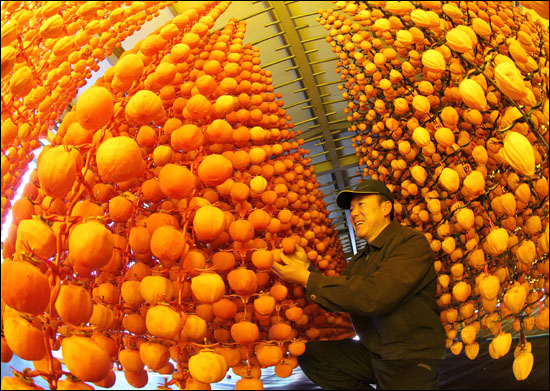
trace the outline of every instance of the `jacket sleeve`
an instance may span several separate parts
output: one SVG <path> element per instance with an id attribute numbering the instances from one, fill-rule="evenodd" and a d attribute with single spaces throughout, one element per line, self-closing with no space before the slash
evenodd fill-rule
<path id="1" fill-rule="evenodd" d="M 320 273 L 315 267 L 313 263 L 310 263 L 308 269 L 310 272 L 319 273 Z"/>
<path id="2" fill-rule="evenodd" d="M 403 243 L 391 251 L 371 276 L 355 275 L 348 277 L 344 275 L 331 277 L 316 273 L 312 273 L 308 280 L 306 292 L 307 297 L 329 311 L 347 312 L 353 314 L 364 316 L 380 315 L 392 311 L 417 288 L 417 286 L 433 266 L 433 253 L 424 235 L 414 235 L 405 239 Z"/>

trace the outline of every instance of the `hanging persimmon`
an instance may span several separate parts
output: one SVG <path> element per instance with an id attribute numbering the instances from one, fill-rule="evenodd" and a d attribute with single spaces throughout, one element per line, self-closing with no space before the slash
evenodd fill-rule
<path id="1" fill-rule="evenodd" d="M 133 178 L 137 175 L 141 168 L 141 150 L 137 144 L 131 137 L 124 136 L 114 137 L 108 139 L 102 143 L 97 150 L 96 159 L 98 170 L 100 175 L 105 182 L 122 182 Z"/>
<path id="2" fill-rule="evenodd" d="M 2 263 L 2 284 L 1 282 L 2 297 L 6 304 L 18 311 L 35 315 L 41 314 L 46 308 L 49 301 L 50 293 L 50 287 L 46 276 L 36 267 L 27 262 L 21 261 L 6 261 Z"/>
<path id="3" fill-rule="evenodd" d="M 140 90 L 132 96 L 124 108 L 125 112 L 126 120 L 131 123 L 138 126 L 150 124 L 151 122 L 158 123 L 162 123 L 165 119 L 165 110 L 161 98 L 153 92 L 148 90 Z"/>
<path id="4" fill-rule="evenodd" d="M 113 115 L 114 105 L 113 97 L 109 90 L 104 87 L 92 87 L 84 92 L 79 98 L 76 105 L 76 114 L 80 125 L 87 130 L 95 131 L 107 125 L 111 120 Z"/>
<path id="5" fill-rule="evenodd" d="M 41 154 L 39 161 L 37 165 L 38 169 L 38 179 L 42 190 L 48 195 L 54 197 L 64 197 L 73 187 L 76 176 L 76 164 L 71 154 L 67 152 L 63 146 L 59 146 L 49 149 Z"/>
<path id="6" fill-rule="evenodd" d="M 84 223 L 78 224 L 71 233 L 69 239 L 69 253 L 76 263 L 89 268 L 96 269 L 103 267 L 108 263 L 112 255 L 114 246 L 114 240 L 111 232 L 104 226 L 100 223 L 95 221 L 90 221 Z M 93 247 L 93 252 L 88 250 Z"/>
<path id="7" fill-rule="evenodd" d="M 230 160 L 219 154 L 212 154 L 205 157 L 198 167 L 198 175 L 202 182 L 210 186 L 216 186 L 221 184 L 227 180 L 233 173 L 233 166 Z"/>

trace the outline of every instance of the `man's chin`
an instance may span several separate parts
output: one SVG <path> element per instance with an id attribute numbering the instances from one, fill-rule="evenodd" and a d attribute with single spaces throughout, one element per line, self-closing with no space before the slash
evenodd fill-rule
<path id="1" fill-rule="evenodd" d="M 360 226 L 355 229 L 356 235 L 357 237 L 361 239 L 365 239 L 366 240 L 365 238 L 367 234 L 367 232 L 366 227 L 362 226 Z"/>

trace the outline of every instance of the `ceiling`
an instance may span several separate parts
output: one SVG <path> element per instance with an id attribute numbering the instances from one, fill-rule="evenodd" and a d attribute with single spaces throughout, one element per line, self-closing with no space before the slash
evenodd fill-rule
<path id="1" fill-rule="evenodd" d="M 358 165 L 359 160 L 351 141 L 356 134 L 348 131 L 349 124 L 345 110 L 347 103 L 338 87 L 341 82 L 340 75 L 335 71 L 337 58 L 326 41 L 327 31 L 316 19 L 320 9 L 334 8 L 334 3 L 327 1 L 314 2 L 298 1 L 234 1 L 215 23 L 213 30 L 222 29 L 230 19 L 245 20 L 248 28 L 242 41 L 260 49 L 261 67 L 272 72 L 274 92 L 280 92 L 285 103 L 283 107 L 292 118 L 294 129 L 300 131 L 310 158 L 330 213 L 329 217 L 338 232 L 347 257 L 356 253 L 357 243 L 347 216 L 336 204 L 335 199 L 338 192 L 356 184 L 360 177 Z M 110 66 L 114 65 L 123 52 L 132 48 L 156 29 L 187 9 L 192 7 L 198 2 L 184 1 L 163 9 L 158 16 L 141 26 L 140 30 L 124 40 L 120 48 L 116 49 L 113 54 L 99 64 L 100 68 L 80 91 L 73 103 L 77 100 L 79 95 L 95 82 Z"/>
<path id="2" fill-rule="evenodd" d="M 359 158 L 353 144 L 355 133 L 348 130 L 350 125 L 345 112 L 347 103 L 338 87 L 343 82 L 337 71 L 337 57 L 325 39 L 329 33 L 317 19 L 320 9 L 337 8 L 335 2 L 323 1 L 234 1 L 215 23 L 213 30 L 222 29 L 231 18 L 247 21 L 247 31 L 242 41 L 260 49 L 261 67 L 272 72 L 274 91 L 281 93 L 285 103 L 283 107 L 292 118 L 295 129 L 300 131 L 317 177 L 334 227 L 338 232 L 347 257 L 355 253 L 362 243 L 356 241 L 347 213 L 336 206 L 335 199 L 338 192 L 357 184 L 360 178 Z M 114 65 L 124 51 L 132 49 L 134 45 L 187 9 L 194 7 L 199 2 L 180 1 L 159 11 L 159 15 L 147 22 L 134 33 L 123 41 L 120 48 L 115 48 L 114 53 L 98 64 L 99 68 L 80 90 L 70 106 L 75 104 L 80 94 L 87 89 L 109 68 Z M 520 2 L 527 7 L 541 2 Z"/>

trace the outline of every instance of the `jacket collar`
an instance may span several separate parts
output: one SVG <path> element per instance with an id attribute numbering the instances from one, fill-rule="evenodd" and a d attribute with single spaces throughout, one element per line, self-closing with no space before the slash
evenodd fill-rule
<path id="1" fill-rule="evenodd" d="M 369 243 L 369 245 L 380 249 L 387 243 L 389 242 L 394 235 L 395 231 L 399 228 L 400 224 L 395 218 L 383 230 L 373 241 Z"/>

